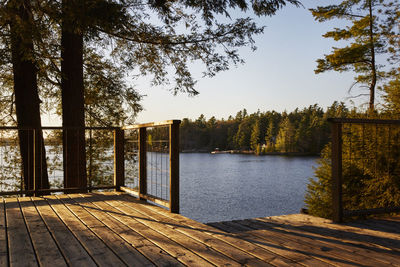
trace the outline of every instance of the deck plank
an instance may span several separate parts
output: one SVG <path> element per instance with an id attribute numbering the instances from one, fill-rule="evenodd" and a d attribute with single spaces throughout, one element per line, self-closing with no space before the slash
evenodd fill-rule
<path id="1" fill-rule="evenodd" d="M 77 201 L 84 203 L 85 208 L 94 216 L 104 223 L 105 225 L 111 229 L 119 236 L 134 247 L 144 255 L 157 266 L 178 266 L 180 265 L 179 261 L 178 261 L 166 252 L 127 226 L 123 224 L 107 212 L 115 212 L 111 209 L 105 210 L 101 209 L 101 205 L 96 205 L 100 200 L 90 194 L 81 194 Z M 119 215 L 115 214 L 116 218 Z M 79 200 L 80 197 L 83 200 Z"/>
<path id="2" fill-rule="evenodd" d="M 124 202 L 133 209 L 135 209 L 145 214 L 158 221 L 166 223 L 167 226 L 171 227 L 175 231 L 183 233 L 192 238 L 197 240 L 214 249 L 217 250 L 242 264 L 246 264 L 255 265 L 259 264 L 264 265 L 271 264 L 269 265 L 290 266 L 296 266 L 296 263 L 274 254 L 257 246 L 250 247 L 243 250 L 231 245 L 225 241 L 214 236 L 210 236 L 204 229 L 205 225 L 200 223 L 201 229 L 193 225 L 194 221 L 188 224 L 183 224 L 169 217 L 167 217 L 150 209 L 147 209 L 148 205 L 129 205 L 129 204 L 132 199 L 128 198 L 128 203 Z M 255 257 L 264 262 L 256 261 L 251 258 Z M 160 211 L 166 211 L 157 207 L 153 207 Z M 175 215 L 176 217 L 184 218 L 183 216 Z M 212 231 L 212 227 L 208 229 Z M 235 239 L 234 236 L 231 241 Z"/>
<path id="3" fill-rule="evenodd" d="M 5 208 L 4 204 L 4 200 L 2 197 L 0 200 L 0 266 L 8 266 L 8 250 L 6 225 Z"/>
<path id="4" fill-rule="evenodd" d="M 265 218 L 280 224 L 296 225 L 303 230 L 311 232 L 319 232 L 324 235 L 338 237 L 342 240 L 356 242 L 365 247 L 372 246 L 384 250 L 396 252 L 400 252 L 400 235 L 368 229 L 361 225 L 357 225 L 356 222 L 341 224 L 334 224 L 330 220 L 311 216 L 302 214 L 295 214 L 291 215 L 285 215 Z"/>
<path id="5" fill-rule="evenodd" d="M 137 216 L 122 204 L 112 199 L 106 199 L 102 202 L 95 202 L 105 210 L 112 210 L 113 212 L 109 214 L 115 215 L 122 212 L 125 216 L 115 216 L 118 220 L 132 229 L 136 231 L 147 239 L 155 244 L 177 259 L 181 262 L 186 265 L 193 266 L 211 266 L 212 264 L 191 251 L 180 245 L 166 236 L 160 233 L 140 222 L 141 216 Z"/>
<path id="6" fill-rule="evenodd" d="M 365 255 L 359 255 L 342 249 L 320 241 L 311 239 L 304 235 L 297 235 L 276 229 L 265 223 L 253 219 L 251 220 L 242 220 L 235 222 L 228 222 L 234 224 L 241 224 L 249 227 L 249 234 L 258 236 L 269 240 L 272 238 L 275 240 L 279 240 L 287 245 L 300 251 L 304 251 L 304 253 L 310 255 L 315 258 L 322 260 L 334 265 L 339 264 L 342 266 L 360 266 L 360 262 L 366 259 Z M 368 258 L 369 263 L 375 266 L 379 266 L 383 262 L 377 261 L 373 258 Z"/>
<path id="7" fill-rule="evenodd" d="M 141 266 L 152 266 L 153 264 L 133 247 L 127 243 L 121 238 L 112 231 L 99 220 L 82 207 L 80 206 L 78 202 L 66 195 L 57 196 L 72 213 L 73 213 L 95 234 L 112 250 L 113 250 L 126 265 Z"/>
<path id="8" fill-rule="evenodd" d="M 7 228 L 8 241 L 9 247 L 9 252 L 10 266 L 38 266 L 38 264 L 34 250 L 32 246 L 31 240 L 26 227 L 23 215 L 18 202 L 18 198 L 6 198 L 5 201 Z"/>
<path id="9" fill-rule="evenodd" d="M 287 224 L 277 223 L 268 218 L 259 218 L 255 219 L 267 223 L 272 224 L 271 227 L 282 231 L 285 231 L 291 234 L 297 235 L 306 236 L 314 240 L 317 240 L 321 242 L 321 245 L 324 244 L 330 245 L 340 249 L 342 249 L 350 253 L 353 253 L 357 256 L 361 256 L 366 260 L 370 259 L 373 261 L 378 261 L 382 264 L 388 264 L 392 263 L 400 265 L 400 254 L 390 250 L 384 249 L 354 240 L 347 240 L 344 238 L 340 238 L 336 235 L 331 235 L 321 227 L 322 228 L 314 228 L 313 231 L 309 231 L 302 229 L 301 225 L 291 225 Z"/>
<path id="10" fill-rule="evenodd" d="M 149 214 L 151 210 L 154 216 L 158 216 L 159 220 L 169 222 L 170 225 L 175 225 L 174 229 L 185 233 L 203 242 L 213 248 L 227 254 L 227 255 L 245 263 L 249 255 L 249 254 L 273 265 L 282 266 L 288 265 L 289 266 L 294 266 L 298 265 L 296 262 L 275 253 L 273 253 L 269 250 L 252 243 L 239 239 L 234 236 L 225 233 L 214 228 L 195 221 L 191 220 L 180 215 L 170 213 L 162 208 L 147 204 L 143 204 L 138 207 L 146 210 Z M 124 198 L 128 201 L 138 201 L 131 197 L 124 195 Z"/>
<path id="11" fill-rule="evenodd" d="M 293 266 L 400 266 L 400 216 L 389 216 L 340 224 L 335 224 L 328 220 L 301 214 L 279 216 L 203 224 L 119 192 L 102 192 L 98 193 L 60 195 L 39 197 L 7 198 L 0 203 L 0 266 L 169 266 Z"/>
<path id="12" fill-rule="evenodd" d="M 148 210 L 141 209 L 140 205 L 131 205 L 129 201 L 128 205 L 124 205 L 125 210 L 139 218 L 144 218 L 139 220 L 140 222 L 163 234 L 188 249 L 189 249 L 212 263 L 218 265 L 241 266 L 242 264 L 259 265 L 269 265 L 265 262 L 254 259 L 247 254 L 245 258 L 238 259 L 239 253 L 245 254 L 241 251 L 237 251 L 236 257 L 238 261 L 237 261 L 215 250 L 211 247 L 201 242 L 189 235 L 187 235 L 177 230 L 178 226 L 177 224 L 168 222 L 164 220 L 159 220 Z M 118 197 L 118 201 L 123 204 L 127 204 L 123 201 L 119 201 Z M 225 245 L 225 251 L 230 249 Z M 204 237 L 208 238 L 210 237 L 206 236 Z"/>
<path id="13" fill-rule="evenodd" d="M 27 228 L 32 241 L 33 247 L 36 253 L 38 262 L 40 266 L 67 266 L 65 260 L 48 230 L 37 211 L 33 203 L 29 197 L 26 197 L 18 199 L 25 219 Z"/>
<path id="14" fill-rule="evenodd" d="M 39 213 L 54 239 L 57 244 L 60 251 L 64 256 L 69 266 L 85 266 L 89 267 L 96 266 L 95 262 L 93 260 L 84 248 L 63 222 L 61 220 L 50 206 L 48 202 L 42 198 L 34 197 L 32 199 Z"/>
<path id="15" fill-rule="evenodd" d="M 92 232 L 72 213 L 54 196 L 45 196 L 44 198 L 47 200 L 53 209 L 86 250 L 97 264 L 100 266 L 126 266 L 104 243 L 101 239 L 100 239 Z"/>
<path id="16" fill-rule="evenodd" d="M 291 246 L 280 240 L 273 237 L 268 238 L 267 236 L 252 235 L 248 228 L 246 228 L 247 232 L 241 233 L 236 235 L 250 243 L 255 243 L 262 247 L 270 250 L 277 254 L 281 255 L 291 260 L 306 266 L 334 266 L 327 262 L 321 260 L 317 258 L 313 258 L 310 254 L 306 253 L 301 249 L 300 250 L 296 247 Z M 233 227 L 224 221 L 220 223 L 212 223 L 213 227 L 217 228 L 225 232 L 233 231 L 237 231 L 240 227 L 240 226 Z"/>

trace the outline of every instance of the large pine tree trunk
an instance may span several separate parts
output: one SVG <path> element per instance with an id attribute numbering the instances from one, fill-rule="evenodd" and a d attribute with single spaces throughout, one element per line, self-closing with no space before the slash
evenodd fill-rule
<path id="1" fill-rule="evenodd" d="M 72 13 L 75 9 L 81 6 L 82 0 L 62 0 L 63 10 L 62 32 L 61 43 L 62 48 L 61 57 L 62 59 L 61 64 L 62 78 L 61 82 L 62 98 L 62 114 L 63 126 L 68 128 L 63 130 L 63 141 L 64 185 L 67 188 L 75 187 L 83 188 L 87 187 L 86 170 L 85 137 L 84 125 L 85 127 L 84 116 L 84 95 L 83 72 L 83 36 L 77 27 L 78 24 Z"/>
<path id="2" fill-rule="evenodd" d="M 37 79 L 37 69 L 33 57 L 34 47 L 32 37 L 32 26 L 30 4 L 29 0 L 17 0 L 9 2 L 9 6 L 15 16 L 10 22 L 12 58 L 16 111 L 18 127 L 24 128 L 30 128 L 33 130 L 19 130 L 19 143 L 23 166 L 24 186 L 26 190 L 30 190 L 34 189 L 34 181 L 37 189 L 48 189 L 49 185 L 45 150 L 41 126 L 40 111 L 40 102 L 38 94 Z"/>

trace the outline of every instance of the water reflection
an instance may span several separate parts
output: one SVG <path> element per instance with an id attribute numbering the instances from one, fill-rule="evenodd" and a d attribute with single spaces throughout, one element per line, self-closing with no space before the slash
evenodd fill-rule
<path id="1" fill-rule="evenodd" d="M 313 167 L 317 158 L 311 157 L 264 156 L 219 154 L 217 155 L 192 153 L 194 154 L 181 154 L 180 174 L 181 184 L 181 213 L 185 216 L 203 222 L 228 220 L 260 217 L 296 213 L 304 206 L 304 195 L 308 178 L 313 176 Z"/>

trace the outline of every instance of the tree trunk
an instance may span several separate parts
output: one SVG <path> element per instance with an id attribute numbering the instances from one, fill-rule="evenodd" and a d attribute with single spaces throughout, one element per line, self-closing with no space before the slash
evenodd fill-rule
<path id="1" fill-rule="evenodd" d="M 73 10 L 81 6 L 81 0 L 62 0 L 63 10 L 62 32 L 61 43 L 61 67 L 62 77 L 61 81 L 62 101 L 62 114 L 63 126 L 67 128 L 63 132 L 63 153 L 64 175 L 64 186 L 67 188 L 76 187 L 84 189 L 87 185 L 85 143 L 84 100 L 83 67 L 83 35 L 78 28 L 76 19 L 73 19 Z"/>
<path id="2" fill-rule="evenodd" d="M 371 81 L 369 90 L 370 90 L 369 111 L 371 114 L 374 110 L 375 90 L 377 80 L 375 52 L 374 35 L 373 27 L 374 23 L 373 19 L 372 0 L 368 0 L 369 10 L 370 23 L 369 27 L 370 43 L 371 63 Z"/>
<path id="3" fill-rule="evenodd" d="M 30 0 L 16 0 L 9 2 L 9 6 L 15 16 L 10 22 L 12 60 L 16 111 L 18 127 L 27 128 L 31 130 L 22 129 L 18 131 L 20 150 L 22 159 L 24 182 L 24 186 L 25 190 L 40 189 L 45 189 L 49 188 L 46 158 L 46 153 L 43 140 L 40 115 L 40 103 L 37 84 L 37 69 L 33 57 L 34 47 L 32 37 L 32 25 L 30 5 Z"/>

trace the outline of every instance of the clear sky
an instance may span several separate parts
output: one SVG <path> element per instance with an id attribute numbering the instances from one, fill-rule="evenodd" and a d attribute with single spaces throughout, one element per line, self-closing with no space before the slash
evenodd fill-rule
<path id="1" fill-rule="evenodd" d="M 176 97 L 164 87 L 152 87 L 144 80 L 136 82 L 136 87 L 141 94 L 147 95 L 142 102 L 145 110 L 138 115 L 137 122 L 141 123 L 174 119 L 190 118 L 194 119 L 203 114 L 208 118 L 215 116 L 219 118 L 226 118 L 244 108 L 250 113 L 259 111 L 275 110 L 280 112 L 285 110 L 292 111 L 297 107 L 302 108 L 317 103 L 324 108 L 332 104 L 334 100 L 350 102 L 345 99 L 349 96 L 348 90 L 353 80 L 353 73 L 343 73 L 331 72 L 315 75 L 314 71 L 316 64 L 316 60 L 331 51 L 332 46 L 340 46 L 340 44 L 328 39 L 323 38 L 322 34 L 342 22 L 335 21 L 324 23 L 315 22 L 308 9 L 321 5 L 327 5 L 333 2 L 328 0 L 318 1 L 303 0 L 302 2 L 305 8 L 286 7 L 273 17 L 256 19 L 259 24 L 267 26 L 263 35 L 255 38 L 258 49 L 254 53 L 248 48 L 241 49 L 241 54 L 246 63 L 237 67 L 233 67 L 228 71 L 220 73 L 215 77 L 202 79 L 198 76 L 199 80 L 196 89 L 201 93 L 197 96 L 191 98 L 186 94 L 181 93 Z"/>

